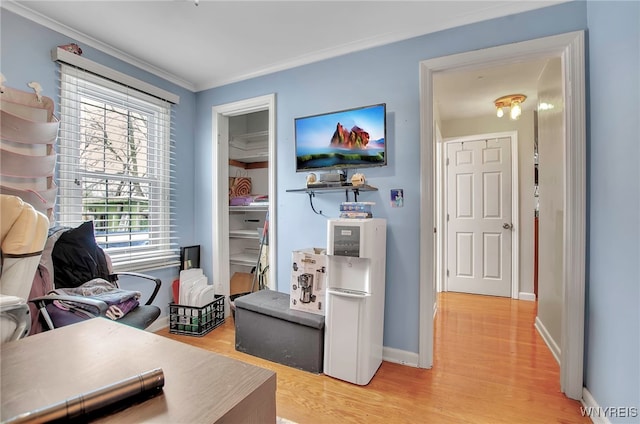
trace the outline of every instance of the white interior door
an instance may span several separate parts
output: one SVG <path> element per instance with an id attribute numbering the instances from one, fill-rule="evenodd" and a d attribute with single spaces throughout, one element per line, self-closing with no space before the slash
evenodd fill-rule
<path id="1" fill-rule="evenodd" d="M 447 290 L 477 294 L 511 297 L 512 284 L 512 233 L 511 140 L 509 136 L 499 138 L 464 141 L 465 142 L 447 142 Z"/>

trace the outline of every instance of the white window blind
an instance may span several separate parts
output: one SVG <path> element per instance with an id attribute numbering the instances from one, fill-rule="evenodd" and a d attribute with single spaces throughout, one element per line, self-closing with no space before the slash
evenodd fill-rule
<path id="1" fill-rule="evenodd" d="M 172 109 L 168 102 L 76 67 L 60 63 L 60 130 L 58 156 L 58 224 L 74 227 L 85 221 L 93 221 L 97 243 L 109 253 L 115 270 L 141 271 L 179 265 L 179 256 L 174 234 L 172 198 L 173 174 L 171 165 L 173 160 Z"/>

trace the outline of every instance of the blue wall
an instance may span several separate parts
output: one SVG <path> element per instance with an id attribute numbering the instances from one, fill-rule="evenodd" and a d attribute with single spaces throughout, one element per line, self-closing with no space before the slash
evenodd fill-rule
<path id="1" fill-rule="evenodd" d="M 420 171 L 419 62 L 431 58 L 557 34 L 586 29 L 586 9 L 584 3 L 567 3 L 558 6 L 456 28 L 343 56 L 202 92 L 197 94 L 198 114 L 196 136 L 197 171 L 196 186 L 197 209 L 205 221 L 211 214 L 211 106 L 276 92 L 277 190 L 277 279 L 279 291 L 289 293 L 291 251 L 314 246 L 326 246 L 326 218 L 313 213 L 305 196 L 285 191 L 305 186 L 305 173 L 296 174 L 294 159 L 294 118 L 375 103 L 387 103 L 389 166 L 364 170 L 370 184 L 377 187 L 379 192 L 361 194 L 360 200 L 375 201 L 374 215 L 388 220 L 387 269 L 384 346 L 410 352 L 418 352 L 419 328 L 419 218 Z M 338 217 L 338 206 L 345 196 L 337 193 L 315 196 L 314 205 L 331 217 Z M 390 208 L 390 189 L 404 188 L 405 202 L 403 208 Z M 207 239 L 201 242 L 208 251 L 212 242 Z"/>
<path id="2" fill-rule="evenodd" d="M 181 95 L 181 104 L 176 107 L 176 139 L 178 143 L 176 211 L 180 245 L 203 244 L 203 258 L 211 257 L 211 106 L 276 92 L 277 114 L 278 172 L 278 281 L 280 290 L 288 291 L 288 271 L 291 251 L 301 247 L 326 245 L 325 219 L 312 213 L 306 197 L 285 190 L 304 186 L 304 174 L 295 174 L 293 152 L 293 121 L 294 117 L 380 102 L 388 103 L 389 166 L 365 171 L 368 178 L 380 191 L 363 195 L 361 199 L 376 201 L 376 215 L 389 220 L 387 299 L 385 310 L 385 346 L 412 352 L 418 351 L 418 291 L 419 136 L 418 61 L 435 57 L 578 30 L 587 30 L 588 72 L 587 93 L 588 167 L 587 335 L 585 372 L 586 386 L 601 407 L 640 407 L 640 289 L 640 237 L 639 108 L 640 4 L 636 2 L 569 2 L 545 9 L 461 27 L 194 94 L 87 47 L 84 56 Z M 48 53 L 52 47 L 74 41 L 4 10 L 1 15 L 1 70 L 12 87 L 22 88 L 35 79 L 43 85 L 45 94 L 56 99 L 56 71 Z M 316 198 L 317 207 L 334 217 L 341 195 L 327 194 Z M 405 188 L 405 208 L 392 209 L 388 204 L 389 189 Z M 175 269 L 158 273 L 168 282 L 175 276 Z M 611 418 L 612 422 L 634 422 L 623 418 Z M 210 263 L 204 267 L 211 276 Z"/>
<path id="3" fill-rule="evenodd" d="M 34 23 L 2 8 L 0 16 L 1 27 L 0 31 L 1 53 L 0 70 L 6 78 L 5 86 L 30 91 L 26 84 L 32 81 L 38 81 L 43 86 L 43 95 L 50 97 L 56 102 L 56 115 L 58 111 L 58 65 L 51 60 L 51 50 L 57 46 L 78 41 Z M 194 210 L 194 176 L 193 172 L 194 146 L 195 94 L 160 78 L 97 50 L 80 43 L 84 57 L 149 83 L 180 96 L 180 104 L 174 106 L 174 131 L 176 143 L 175 173 L 176 187 L 174 200 L 178 243 L 182 246 L 196 244 Z M 155 303 L 162 307 L 162 315 L 168 315 L 168 305 L 171 300 L 170 284 L 178 275 L 178 267 L 149 273 L 163 280 L 163 287 Z"/>
<path id="4" fill-rule="evenodd" d="M 640 306 L 640 170 L 640 109 L 638 105 L 640 94 L 640 2 L 588 2 L 589 105 L 588 114 L 590 130 L 588 166 L 589 191 L 588 296 L 587 307 L 586 386 L 601 406 L 640 406 Z M 634 418 L 611 418 L 611 422 L 640 422 L 640 418 Z"/>

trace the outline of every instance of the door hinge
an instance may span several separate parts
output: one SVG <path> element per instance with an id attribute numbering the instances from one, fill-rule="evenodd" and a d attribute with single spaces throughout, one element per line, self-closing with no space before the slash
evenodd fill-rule
<path id="1" fill-rule="evenodd" d="M 447 222 L 449 222 L 450 218 L 449 214 L 448 213 L 446 218 Z"/>
<path id="2" fill-rule="evenodd" d="M 446 271 L 446 276 L 449 277 L 450 273 L 448 268 Z"/>
<path id="3" fill-rule="evenodd" d="M 434 234 L 438 233 L 437 232 L 437 228 L 435 226 L 433 230 Z"/>
<path id="4" fill-rule="evenodd" d="M 450 165 L 449 164 L 449 159 L 447 156 L 446 161 L 446 166 Z"/>

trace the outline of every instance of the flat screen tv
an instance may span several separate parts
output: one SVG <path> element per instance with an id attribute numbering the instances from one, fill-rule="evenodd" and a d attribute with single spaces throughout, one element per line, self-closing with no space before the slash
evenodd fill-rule
<path id="1" fill-rule="evenodd" d="M 295 138 L 296 172 L 309 172 L 321 170 L 348 169 L 381 166 L 387 165 L 386 132 L 386 105 L 384 103 L 317 115 L 295 118 Z"/>

